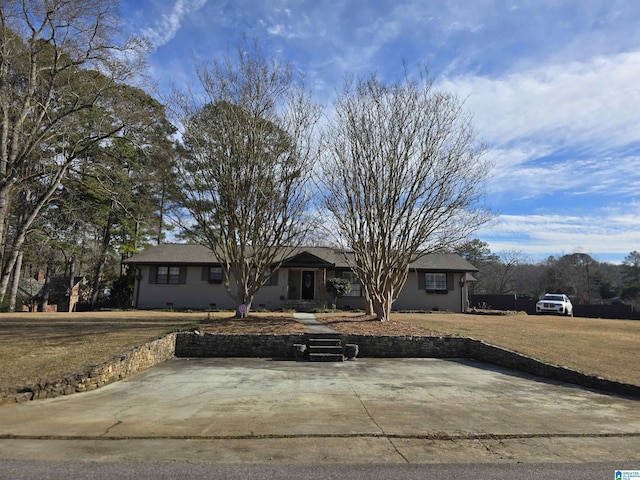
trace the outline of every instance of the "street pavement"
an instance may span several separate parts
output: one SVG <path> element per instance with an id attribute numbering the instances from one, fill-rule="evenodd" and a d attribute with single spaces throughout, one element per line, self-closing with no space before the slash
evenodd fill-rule
<path id="1" fill-rule="evenodd" d="M 0 461 L 185 462 L 228 464 L 317 464 L 564 463 L 616 462 L 640 466 L 640 401 L 550 381 L 467 359 L 362 359 L 341 363 L 323 363 L 231 358 L 181 359 L 171 360 L 132 377 L 94 391 L 57 398 L 0 407 Z"/>

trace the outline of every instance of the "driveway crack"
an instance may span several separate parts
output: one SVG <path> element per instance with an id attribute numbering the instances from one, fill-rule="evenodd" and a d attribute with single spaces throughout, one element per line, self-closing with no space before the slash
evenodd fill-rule
<path id="1" fill-rule="evenodd" d="M 121 424 L 122 424 L 122 422 L 121 420 L 117 420 L 114 424 L 108 427 L 99 437 L 103 437 L 109 434 L 112 429 L 115 428 Z"/>
<path id="2" fill-rule="evenodd" d="M 343 373 L 342 375 L 346 380 L 349 386 L 353 393 L 360 403 L 363 409 L 369 418 L 372 423 L 376 426 L 383 436 L 389 443 L 397 454 L 408 464 L 410 463 L 408 459 L 403 455 L 393 441 L 378 422 L 376 420 L 369 410 L 358 392 L 354 387 L 347 376 Z"/>

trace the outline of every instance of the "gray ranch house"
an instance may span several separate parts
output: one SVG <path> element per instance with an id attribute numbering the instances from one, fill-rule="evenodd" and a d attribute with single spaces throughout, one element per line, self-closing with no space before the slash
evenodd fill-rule
<path id="1" fill-rule="evenodd" d="M 233 309 L 237 308 L 224 286 L 222 267 L 212 251 L 205 246 L 192 244 L 161 244 L 129 258 L 123 262 L 136 270 L 136 278 L 133 307 L 140 309 Z M 255 295 L 252 308 L 308 310 L 329 305 L 330 297 L 324 288 L 327 278 L 338 277 L 349 279 L 351 283 L 351 292 L 337 301 L 337 307 L 343 309 L 364 309 L 363 289 L 350 268 L 343 252 L 329 247 L 296 247 L 287 253 L 280 268 L 275 271 L 267 283 Z M 410 265 L 410 271 L 405 285 L 393 306 L 393 310 L 433 310 L 463 312 L 468 308 L 468 283 L 475 280 L 472 275 L 478 269 L 456 254 L 426 254 Z"/>

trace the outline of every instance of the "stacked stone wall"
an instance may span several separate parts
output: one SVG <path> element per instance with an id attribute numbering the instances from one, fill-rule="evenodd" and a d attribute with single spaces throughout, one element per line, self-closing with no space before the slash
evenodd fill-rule
<path id="1" fill-rule="evenodd" d="M 16 393 L 6 394 L 0 398 L 0 404 L 50 398 L 93 390 L 116 381 L 124 379 L 144 370 L 174 357 L 175 349 L 176 334 L 174 333 L 123 354 L 106 363 L 96 366 L 81 374 L 70 375 L 59 379 L 43 381 L 21 389 Z"/>
<path id="2" fill-rule="evenodd" d="M 71 375 L 61 379 L 32 385 L 17 392 L 0 397 L 0 404 L 48 398 L 93 390 L 108 384 L 125 378 L 174 357 L 241 357 L 291 359 L 296 358 L 296 344 L 305 344 L 305 335 L 229 335 L 199 334 L 187 332 L 170 335 L 130 351 L 83 374 Z M 614 393 L 640 397 L 640 386 L 613 381 L 571 370 L 561 366 L 548 364 L 506 349 L 490 345 L 474 339 L 457 337 L 399 336 L 342 335 L 342 345 L 358 344 L 358 358 L 469 358 L 549 379 Z"/>
<path id="3" fill-rule="evenodd" d="M 180 357 L 224 357 L 289 358 L 295 358 L 295 344 L 304 343 L 304 335 L 267 335 L 263 334 L 243 335 L 231 335 L 209 334 L 200 335 L 189 333 L 178 333 L 176 339 L 176 345 L 175 356 Z"/>
<path id="4" fill-rule="evenodd" d="M 358 344 L 358 358 L 469 358 L 549 379 L 601 390 L 614 393 L 640 397 L 640 386 L 621 383 L 574 371 L 564 367 L 545 363 L 510 350 L 490 345 L 475 339 L 456 337 L 405 336 L 342 335 L 342 344 Z M 297 355 L 294 345 L 306 343 L 304 335 L 225 335 L 178 333 L 176 340 L 176 357 L 260 357 L 292 359 Z"/>

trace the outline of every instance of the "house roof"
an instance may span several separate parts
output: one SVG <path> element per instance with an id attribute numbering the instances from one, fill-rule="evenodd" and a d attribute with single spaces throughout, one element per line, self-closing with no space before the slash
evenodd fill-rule
<path id="1" fill-rule="evenodd" d="M 150 248 L 125 260 L 123 263 L 137 265 L 165 264 L 194 265 L 215 265 L 220 263 L 211 249 L 205 246 L 197 244 L 162 244 Z M 320 266 L 338 268 L 350 268 L 346 256 L 351 255 L 331 247 L 311 247 L 302 246 L 284 250 L 284 266 Z M 424 255 L 410 265 L 410 269 L 423 270 L 475 272 L 479 270 L 455 253 L 433 253 Z"/>
<path id="2" fill-rule="evenodd" d="M 167 243 L 154 246 L 123 261 L 124 264 L 138 264 L 142 265 L 151 264 L 181 264 L 185 265 L 192 264 L 218 264 L 219 262 L 211 249 L 202 245 L 196 244 L 175 244 Z"/>
<path id="3" fill-rule="evenodd" d="M 44 281 L 39 281 L 33 278 L 24 278 L 19 281 L 18 293 L 22 298 L 26 298 L 30 299 L 39 297 L 42 293 L 42 290 L 44 285 Z"/>
<path id="4" fill-rule="evenodd" d="M 18 294 L 24 299 L 29 299 L 29 300 L 42 297 L 45 281 L 39 281 L 33 278 L 24 278 L 20 280 L 18 288 Z M 69 285 L 69 277 L 50 277 L 50 289 L 49 294 L 52 298 L 57 295 L 64 295 L 68 293 Z M 78 284 L 84 281 L 86 277 L 79 276 L 75 276 L 73 287 L 75 288 Z"/>

